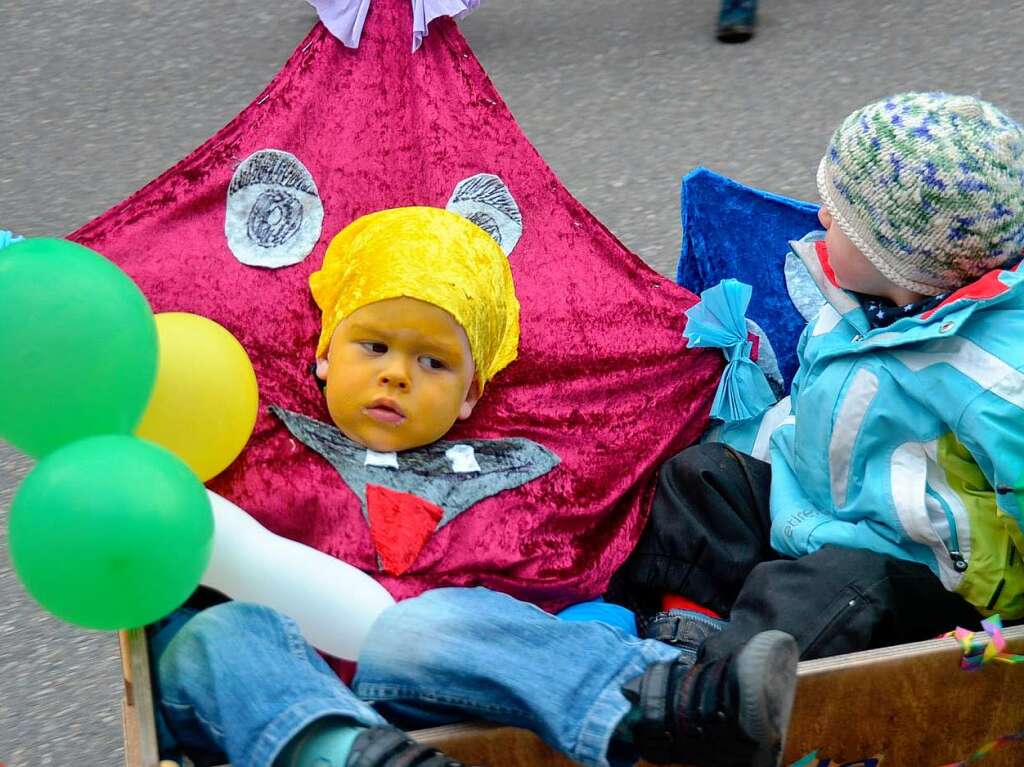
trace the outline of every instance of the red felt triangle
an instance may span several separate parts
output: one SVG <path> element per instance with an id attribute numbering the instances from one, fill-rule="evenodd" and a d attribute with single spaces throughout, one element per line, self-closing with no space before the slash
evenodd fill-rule
<path id="1" fill-rule="evenodd" d="M 369 524 L 372 538 L 384 570 L 393 575 L 401 575 L 409 568 L 436 528 L 443 515 L 443 510 L 438 506 L 415 495 L 367 483 L 366 495 Z"/>

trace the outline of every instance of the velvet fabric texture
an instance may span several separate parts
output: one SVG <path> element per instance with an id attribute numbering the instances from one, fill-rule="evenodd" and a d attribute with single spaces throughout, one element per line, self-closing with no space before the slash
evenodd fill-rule
<path id="1" fill-rule="evenodd" d="M 420 52 L 408 52 L 409 0 L 375 0 L 359 50 L 350 50 L 318 24 L 256 101 L 197 150 L 138 192 L 70 236 L 114 260 L 140 285 L 156 312 L 185 311 L 205 315 L 229 329 L 248 351 L 257 373 L 261 402 L 255 433 L 239 459 L 208 486 L 245 509 L 271 531 L 327 552 L 373 574 L 398 600 L 441 585 L 485 585 L 553 610 L 599 595 L 634 545 L 646 520 L 658 465 L 701 435 L 724 361 L 719 350 L 687 350 L 684 343 L 685 312 L 696 300 L 693 294 L 658 275 L 632 254 L 569 194 L 525 137 L 451 19 L 437 19 Z M 321 320 L 306 284 L 332 236 L 366 213 L 406 205 L 443 206 L 458 182 L 483 171 L 504 179 L 523 213 L 524 231 L 509 259 L 521 307 L 520 357 L 493 380 L 471 418 L 457 423 L 448 440 L 528 438 L 559 456 L 561 464 L 535 480 L 481 501 L 437 531 L 401 577 L 381 572 L 359 500 L 325 459 L 295 439 L 267 407 L 275 405 L 330 423 L 325 403 L 310 372 Z M 225 197 L 235 166 L 254 152 L 267 147 L 291 153 L 312 173 L 324 206 L 323 235 L 309 256 L 298 264 L 272 270 L 243 265 L 231 253 L 224 235 Z"/>
<path id="2" fill-rule="evenodd" d="M 774 348 L 787 391 L 797 367 L 796 343 L 807 321 L 798 311 L 790 297 L 784 272 L 789 243 L 820 227 L 817 217 L 818 206 L 751 188 L 704 168 L 696 168 L 683 179 L 681 194 L 683 236 L 676 281 L 697 294 L 730 277 L 754 287 L 746 315 L 764 330 Z"/>

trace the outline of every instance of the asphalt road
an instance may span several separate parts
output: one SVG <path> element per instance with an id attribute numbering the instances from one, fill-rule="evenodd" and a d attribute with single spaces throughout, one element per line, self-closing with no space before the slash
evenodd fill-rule
<path id="1" fill-rule="evenodd" d="M 917 88 L 977 93 L 1024 119 L 1020 69 L 1024 3 L 1001 0 L 915 0 L 904 2 L 809 0 L 763 0 L 758 37 L 743 46 L 719 46 L 711 35 L 717 0 L 493 0 L 462 23 L 467 36 L 525 130 L 571 191 L 631 248 L 665 275 L 672 273 L 678 247 L 678 185 L 681 174 L 699 163 L 774 192 L 814 199 L 813 171 L 831 129 L 849 110 L 887 93 Z M 2 0 L 0 9 L 0 226 L 25 235 L 59 235 L 72 230 L 134 191 L 212 134 L 260 91 L 315 20 L 312 9 L 300 0 L 78 0 Z M 13 487 L 28 464 L 0 444 L 0 762 L 10 766 L 115 764 L 122 759 L 118 708 L 120 680 L 115 638 L 68 627 L 46 616 L 25 597 L 8 565 L 4 525 Z"/>

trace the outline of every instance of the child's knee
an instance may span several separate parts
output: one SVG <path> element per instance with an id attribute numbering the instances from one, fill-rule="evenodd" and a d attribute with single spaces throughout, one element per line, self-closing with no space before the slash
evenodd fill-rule
<path id="1" fill-rule="evenodd" d="M 230 601 L 204 609 L 185 622 L 166 646 L 158 661 L 159 675 L 188 673 L 211 661 L 219 655 L 228 655 L 239 650 L 240 645 L 245 644 L 245 635 L 254 631 L 258 632 L 269 623 L 286 620 L 269 608 L 247 603 Z"/>
<path id="2" fill-rule="evenodd" d="M 555 620 L 552 616 L 533 605 L 521 602 L 507 595 L 484 588 L 442 588 L 425 592 L 417 597 L 402 601 L 384 611 L 374 624 L 359 659 L 360 665 L 384 665 L 391 659 L 398 659 L 405 663 L 424 667 L 448 664 L 452 657 L 469 650 L 476 637 L 493 636 L 507 631 L 510 625 L 522 625 L 526 622 Z"/>
<path id="3" fill-rule="evenodd" d="M 254 623 L 279 622 L 284 618 L 271 609 L 264 606 L 245 602 L 229 601 L 202 610 L 183 627 L 182 633 L 187 632 L 202 640 L 217 639 L 229 634 L 241 631 L 251 631 Z"/>
<path id="4" fill-rule="evenodd" d="M 491 592 L 485 589 L 453 587 L 430 590 L 412 598 L 401 601 L 383 612 L 374 625 L 374 629 L 383 628 L 391 637 L 409 632 L 435 634 L 457 631 L 457 627 L 472 620 L 479 615 L 480 603 L 490 598 Z"/>

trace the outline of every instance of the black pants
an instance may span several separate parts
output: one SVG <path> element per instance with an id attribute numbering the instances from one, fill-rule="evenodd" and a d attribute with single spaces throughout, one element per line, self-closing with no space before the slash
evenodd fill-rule
<path id="1" fill-rule="evenodd" d="M 614 578 L 608 597 L 641 612 L 659 611 L 662 594 L 675 592 L 729 618 L 728 627 L 704 642 L 703 657 L 720 657 L 731 652 L 762 630 L 781 629 L 797 638 L 802 660 L 931 638 L 958 625 L 975 626 L 982 616 L 960 596 L 946 590 L 927 566 L 867 551 L 828 546 L 798 559 L 783 558 L 771 549 L 769 508 L 770 466 L 722 444 L 710 443 L 689 448 L 668 461 L 661 470 L 651 515 L 636 549 Z"/>

